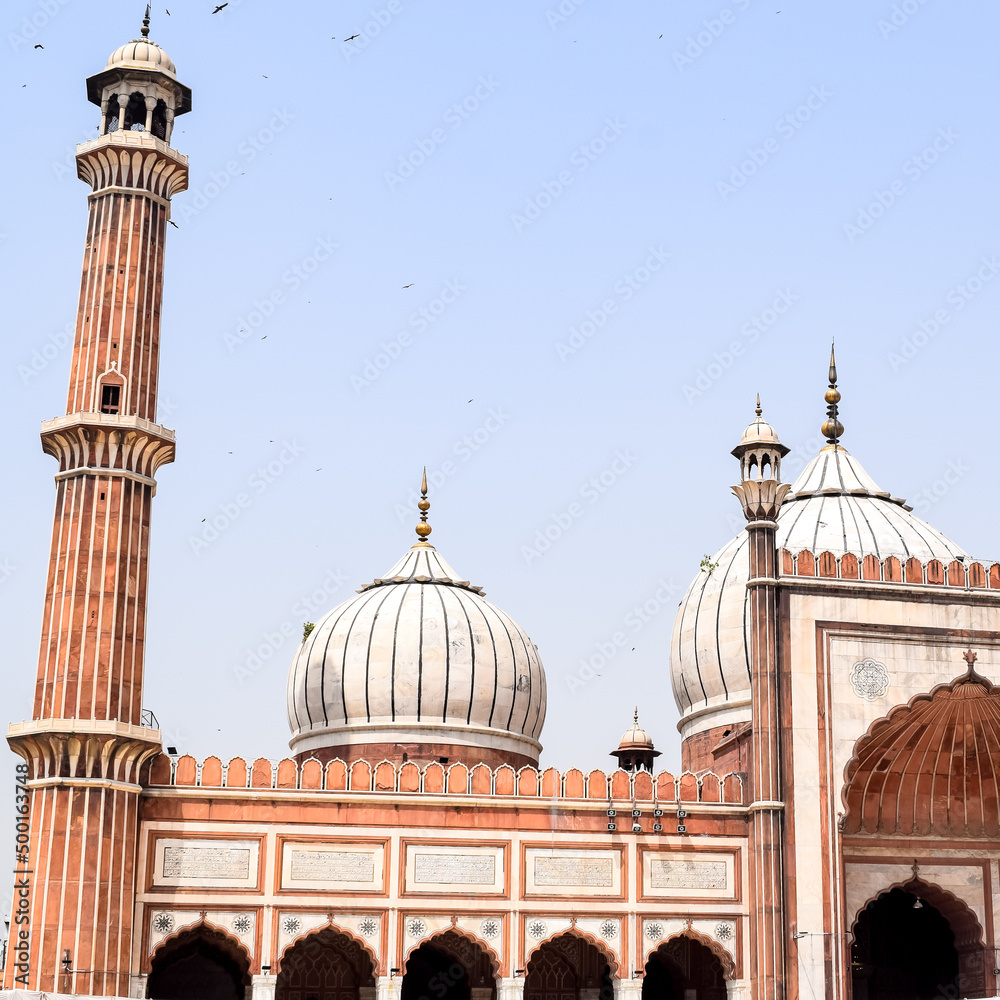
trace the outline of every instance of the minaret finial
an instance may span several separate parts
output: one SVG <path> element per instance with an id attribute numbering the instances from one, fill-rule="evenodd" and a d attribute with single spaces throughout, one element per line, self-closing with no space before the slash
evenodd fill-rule
<path id="1" fill-rule="evenodd" d="M 427 544 L 427 537 L 431 534 L 432 529 L 427 520 L 427 512 L 430 507 L 430 503 L 427 499 L 427 486 L 426 467 L 424 467 L 421 488 L 421 498 L 417 506 L 421 512 L 420 517 L 420 521 L 416 527 L 415 530 L 421 542 Z"/>
<path id="2" fill-rule="evenodd" d="M 634 712 L 634 723 L 637 728 L 638 725 L 638 710 L 636 705 Z"/>
<path id="3" fill-rule="evenodd" d="M 141 31 L 141 33 L 144 38 L 148 38 L 149 35 L 150 15 L 151 4 L 147 3 Z"/>
<path id="4" fill-rule="evenodd" d="M 761 394 L 757 393 L 756 404 L 756 414 L 759 418 L 762 414 L 762 411 L 760 399 L 760 395 Z"/>
<path id="5" fill-rule="evenodd" d="M 826 437 L 827 443 L 836 446 L 844 432 L 844 428 L 838 417 L 838 404 L 842 397 L 837 387 L 838 378 L 835 357 L 834 345 L 832 342 L 831 347 L 830 365 L 828 374 L 829 386 L 824 398 L 827 403 L 827 419 L 822 426 L 821 433 Z"/>

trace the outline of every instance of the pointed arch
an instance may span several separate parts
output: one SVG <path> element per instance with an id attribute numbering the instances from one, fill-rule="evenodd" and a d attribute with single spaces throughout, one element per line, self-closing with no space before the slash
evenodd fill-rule
<path id="1" fill-rule="evenodd" d="M 276 973 L 280 973 L 285 958 L 293 948 L 302 943 L 308 938 L 328 932 L 345 937 L 360 949 L 368 959 L 370 963 L 373 977 L 383 974 L 382 966 L 375 952 L 369 943 L 350 929 L 337 924 L 334 920 L 328 918 L 327 923 L 302 932 L 290 941 L 282 950 L 277 959 L 275 969 Z"/>
<path id="2" fill-rule="evenodd" d="M 562 937 L 573 937 L 581 939 L 595 948 L 604 958 L 609 967 L 612 976 L 617 978 L 620 970 L 620 963 L 615 955 L 603 940 L 575 926 L 555 932 L 537 943 L 533 949 L 524 957 L 526 966 L 544 945 L 551 943 Z"/>
<path id="3" fill-rule="evenodd" d="M 182 939 L 200 934 L 215 947 L 229 955 L 236 961 L 245 964 L 249 971 L 254 959 L 246 945 L 227 928 L 209 921 L 205 916 L 199 915 L 194 921 L 178 927 L 156 945 L 147 958 L 149 968 L 164 955 L 176 949 L 177 943 Z"/>
<path id="4" fill-rule="evenodd" d="M 674 939 L 684 937 L 696 942 L 709 950 L 719 961 L 722 967 L 724 977 L 727 981 L 736 979 L 735 961 L 732 956 L 721 943 L 691 928 L 687 928 L 671 935 L 661 942 L 648 953 L 646 957 L 647 961 L 655 953 Z"/>
<path id="5" fill-rule="evenodd" d="M 426 944 L 432 943 L 452 955 L 452 951 L 448 946 L 446 936 L 451 934 L 464 939 L 481 950 L 484 954 L 496 979 L 501 975 L 501 958 L 490 944 L 474 933 L 455 924 L 435 931 L 413 944 L 405 953 L 403 957 L 403 968 L 413 951 Z M 459 954 L 452 957 L 463 958 Z"/>

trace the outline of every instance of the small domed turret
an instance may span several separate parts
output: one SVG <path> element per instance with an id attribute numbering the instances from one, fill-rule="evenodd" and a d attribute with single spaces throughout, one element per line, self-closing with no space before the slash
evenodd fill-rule
<path id="1" fill-rule="evenodd" d="M 610 754 L 618 759 L 620 768 L 630 772 L 642 769 L 652 771 L 654 759 L 660 755 L 659 751 L 655 750 L 652 740 L 644 730 L 638 725 L 638 711 L 636 706 L 632 727 L 623 734 L 618 748 Z"/>

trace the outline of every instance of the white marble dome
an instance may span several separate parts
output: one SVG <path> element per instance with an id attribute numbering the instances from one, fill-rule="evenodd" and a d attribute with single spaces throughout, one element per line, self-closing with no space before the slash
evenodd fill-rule
<path id="1" fill-rule="evenodd" d="M 546 709 L 546 680 L 537 650 L 517 623 L 484 598 L 482 589 L 460 578 L 429 542 L 418 542 L 386 574 L 325 615 L 301 645 L 291 665 L 287 696 L 292 751 L 298 755 L 328 748 L 374 744 L 449 745 L 489 750 L 491 758 L 508 754 L 537 761 Z"/>
<path id="2" fill-rule="evenodd" d="M 751 716 L 748 638 L 749 616 L 746 586 L 749 574 L 748 533 L 743 531 L 710 558 L 715 568 L 698 574 L 685 594 L 676 617 L 670 648 L 671 678 L 675 700 L 681 713 L 680 729 L 684 739 L 719 726 L 748 722 Z M 778 514 L 777 547 L 818 553 L 876 555 L 880 560 L 892 555 L 903 561 L 914 556 L 924 562 L 935 559 L 945 563 L 968 557 L 966 551 L 912 513 L 905 501 L 881 490 L 854 457 L 840 444 L 825 446 L 800 474 Z"/>
<path id="3" fill-rule="evenodd" d="M 148 39 L 137 39 L 129 42 L 116 49 L 109 57 L 106 69 L 125 69 L 158 70 L 176 78 L 176 68 L 174 63 L 163 49 Z"/>

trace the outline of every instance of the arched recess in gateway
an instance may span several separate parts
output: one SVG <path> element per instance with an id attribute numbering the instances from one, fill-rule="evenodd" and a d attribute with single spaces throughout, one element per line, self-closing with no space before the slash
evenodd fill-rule
<path id="1" fill-rule="evenodd" d="M 681 1000 L 693 994 L 700 1000 L 727 1000 L 726 977 L 732 970 L 730 961 L 725 964 L 710 947 L 689 934 L 682 934 L 662 943 L 648 958 L 642 983 L 642 1000 Z"/>
<path id="2" fill-rule="evenodd" d="M 400 1000 L 419 1000 L 430 997 L 440 1000 L 496 1000 L 496 967 L 483 945 L 456 931 L 445 931 L 428 939 L 412 950 L 406 960 L 400 996 Z"/>
<path id="3" fill-rule="evenodd" d="M 371 957 L 356 940 L 332 927 L 326 927 L 298 939 L 287 948 L 280 959 L 276 984 L 275 1000 L 301 1000 L 307 996 L 316 1000 L 367 1000 L 374 995 L 376 969 Z"/>
<path id="4" fill-rule="evenodd" d="M 227 935 L 201 925 L 184 931 L 160 945 L 152 957 L 146 995 L 153 1000 L 243 1000 L 251 983 L 248 958 L 244 951 Z"/>
<path id="5" fill-rule="evenodd" d="M 915 877 L 904 885 L 888 889 L 869 901 L 859 912 L 852 929 L 851 966 L 853 1000 L 897 1000 L 901 997 L 924 1000 L 953 996 L 968 998 L 994 997 L 996 990 L 996 978 L 983 944 L 982 929 L 975 914 L 964 902 L 946 890 Z"/>
<path id="6" fill-rule="evenodd" d="M 614 1000 L 614 990 L 610 957 L 589 940 L 577 933 L 566 932 L 544 941 L 532 954 L 527 964 L 524 989 L 524 1000 Z"/>

